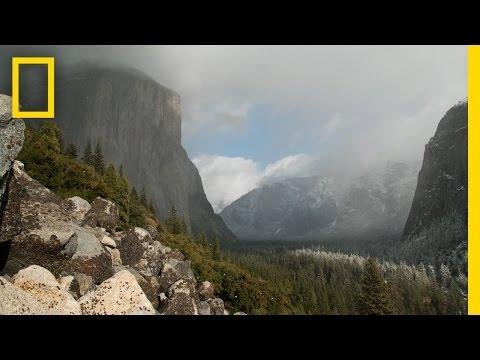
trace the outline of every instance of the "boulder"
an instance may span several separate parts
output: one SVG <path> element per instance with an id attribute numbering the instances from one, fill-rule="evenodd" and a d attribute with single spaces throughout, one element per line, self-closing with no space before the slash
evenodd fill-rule
<path id="1" fill-rule="evenodd" d="M 219 298 L 216 298 L 212 299 L 208 302 L 210 306 L 210 310 L 212 315 L 224 315 L 225 309 L 223 300 Z"/>
<path id="2" fill-rule="evenodd" d="M 108 232 L 113 233 L 118 228 L 120 224 L 119 213 L 117 205 L 110 201 L 99 197 L 98 197 L 91 203 L 91 208 L 86 214 L 82 223 L 82 225 L 88 225 L 92 227 L 101 227 L 105 228 Z"/>
<path id="3" fill-rule="evenodd" d="M 95 288 L 94 280 L 91 276 L 81 273 L 76 273 L 73 275 L 73 279 L 68 290 L 76 299 L 78 299 L 89 292 Z"/>
<path id="4" fill-rule="evenodd" d="M 156 240 L 152 245 L 148 245 L 143 254 L 141 259 L 137 263 L 134 267 L 138 270 L 143 274 L 151 276 L 157 276 L 160 272 L 163 265 L 163 261 L 165 258 L 164 252 L 165 248 Z"/>
<path id="5" fill-rule="evenodd" d="M 66 262 L 64 270 L 73 273 L 82 273 L 91 276 L 96 284 L 100 283 L 113 275 L 112 260 L 110 253 L 106 249 L 100 242 L 94 234 L 85 229 L 77 229 L 74 234 L 64 248 L 63 252 L 69 256 L 72 254 L 70 259 Z"/>
<path id="6" fill-rule="evenodd" d="M 26 174 L 21 162 L 15 161 L 12 168 L 12 173 L 8 188 L 8 197 L 16 201 L 8 201 L 3 214 L 3 220 L 0 226 L 0 242 L 9 242 L 8 259 L 18 264 L 20 268 L 35 264 L 46 268 L 58 275 L 66 256 L 59 251 L 69 240 L 79 226 L 73 222 L 72 218 L 61 206 L 63 201 L 52 192 Z"/>
<path id="7" fill-rule="evenodd" d="M 9 180 L 13 163 L 13 162 L 23 146 L 25 125 L 22 119 L 12 119 L 11 112 L 11 98 L 8 96 L 0 94 L 0 223 L 2 219 L 2 214 L 6 206 L 7 198 L 7 184 Z"/>
<path id="8" fill-rule="evenodd" d="M 179 250 L 175 249 L 176 250 L 172 250 L 165 254 L 166 257 L 178 260 L 179 261 L 183 261 L 186 259 L 183 253 Z"/>
<path id="9" fill-rule="evenodd" d="M 0 276 L 0 315 L 43 315 L 48 313 L 47 309 L 30 294 L 20 288 L 15 286 L 4 278 Z"/>
<path id="10" fill-rule="evenodd" d="M 154 315 L 155 311 L 152 305 L 143 291 L 137 282 L 134 275 L 126 269 L 118 272 L 112 277 L 106 280 L 93 291 L 82 297 L 79 301 L 83 314 L 97 314 L 120 315 L 128 315 L 145 314 Z"/>
<path id="11" fill-rule="evenodd" d="M 112 248 L 116 248 L 116 244 L 114 240 L 110 237 L 106 235 L 104 235 L 99 239 L 101 243 L 108 247 Z"/>
<path id="12" fill-rule="evenodd" d="M 158 281 L 155 276 L 149 276 L 151 277 L 144 276 L 140 273 L 134 269 L 130 267 L 126 267 L 125 269 L 132 273 L 137 281 L 137 282 L 151 303 L 154 308 L 158 308 L 159 302 L 158 296 L 160 287 Z"/>
<path id="13" fill-rule="evenodd" d="M 236 312 L 233 314 L 234 316 L 239 315 L 248 315 L 246 313 L 242 312 Z"/>
<path id="14" fill-rule="evenodd" d="M 79 224 L 84 220 L 85 216 L 91 208 L 91 205 L 85 200 L 77 196 L 66 199 L 64 206 L 65 210 L 70 213 L 70 214 L 76 223 Z"/>
<path id="15" fill-rule="evenodd" d="M 12 279 L 12 284 L 28 293 L 40 303 L 51 314 L 64 314 L 77 315 L 81 313 L 79 304 L 67 290 L 63 289 L 57 281 L 52 273 L 43 267 L 33 265 L 18 272 Z"/>
<path id="16" fill-rule="evenodd" d="M 74 276 L 70 275 L 66 275 L 68 276 L 63 276 L 58 279 L 58 282 L 61 288 L 65 290 L 70 291 L 70 288 L 74 279 L 75 279 Z"/>
<path id="17" fill-rule="evenodd" d="M 210 305 L 205 301 L 200 301 L 198 308 L 198 314 L 201 315 L 211 315 L 210 309 Z"/>
<path id="18" fill-rule="evenodd" d="M 115 266 L 122 265 L 122 262 L 120 253 L 118 249 L 114 249 L 109 247 L 106 247 L 107 250 L 110 254 L 112 262 L 112 266 Z"/>
<path id="19" fill-rule="evenodd" d="M 188 280 L 194 283 L 196 282 L 193 271 L 192 272 L 190 261 L 180 261 L 173 258 L 168 258 L 164 261 L 159 281 L 162 292 L 180 279 Z"/>
<path id="20" fill-rule="evenodd" d="M 142 243 L 144 242 L 151 243 L 153 242 L 152 238 L 148 231 L 144 229 L 139 227 L 135 227 L 134 230 L 135 233 Z"/>
<path id="21" fill-rule="evenodd" d="M 145 230 L 149 233 L 150 237 L 154 240 L 157 238 L 158 234 L 159 234 L 157 229 L 153 226 L 151 225 L 147 225 L 145 228 Z"/>
<path id="22" fill-rule="evenodd" d="M 182 279 L 176 282 L 169 288 L 168 293 L 168 303 L 164 312 L 165 315 L 198 315 L 198 304 L 199 302 L 195 292 L 195 287 L 194 282 Z"/>
<path id="23" fill-rule="evenodd" d="M 208 300 L 213 298 L 214 296 L 214 288 L 212 284 L 208 281 L 204 281 L 199 285 L 197 290 L 199 295 L 202 300 Z"/>
<path id="24" fill-rule="evenodd" d="M 163 245 L 158 241 L 154 241 L 152 244 L 152 245 L 154 248 L 154 250 L 159 252 L 163 255 L 165 255 L 171 252 L 172 251 L 171 248 Z"/>
<path id="25" fill-rule="evenodd" d="M 117 247 L 120 253 L 122 262 L 125 265 L 134 265 L 142 258 L 144 251 L 140 240 L 137 236 L 133 230 L 129 230 L 116 234 L 115 238 L 117 245 Z"/>

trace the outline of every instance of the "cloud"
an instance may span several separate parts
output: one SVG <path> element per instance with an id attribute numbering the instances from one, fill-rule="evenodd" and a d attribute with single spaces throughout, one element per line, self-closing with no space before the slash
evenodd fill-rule
<path id="1" fill-rule="evenodd" d="M 197 160 L 206 154 L 219 154 L 219 158 L 210 158 L 210 166 L 201 171 L 207 193 L 218 208 L 256 183 L 289 173 L 304 177 L 315 172 L 319 173 L 362 170 L 388 160 L 418 161 L 422 159 L 425 145 L 433 134 L 440 119 L 453 104 L 466 97 L 467 81 L 466 46 L 212 46 L 73 46 L 35 47 L 36 54 L 32 54 L 32 46 L 12 47 L 0 46 L 5 63 L 0 68 L 0 86 L 3 79 L 8 79 L 8 54 L 32 56 L 54 54 L 59 62 L 72 62 L 86 59 L 121 63 L 140 69 L 162 84 L 178 92 L 182 99 L 182 142 L 189 155 Z M 233 182 L 235 189 L 226 190 Z M 214 190 L 221 193 L 214 199 Z M 299 157 L 290 154 L 310 154 Z M 230 171 L 220 171 L 223 165 Z"/>
<path id="2" fill-rule="evenodd" d="M 210 155 L 202 154 L 192 159 L 199 171 L 206 194 L 216 213 L 231 203 L 258 186 L 291 177 L 313 175 L 316 168 L 314 165 L 316 159 L 306 154 L 299 154 L 286 157 L 264 167 L 256 161 L 239 157 L 229 157 L 217 155 Z"/>

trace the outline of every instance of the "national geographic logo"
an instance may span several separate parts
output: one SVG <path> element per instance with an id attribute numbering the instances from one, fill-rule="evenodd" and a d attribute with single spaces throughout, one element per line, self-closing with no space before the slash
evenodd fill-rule
<path id="1" fill-rule="evenodd" d="M 54 57 L 12 57 L 12 118 L 21 118 L 26 119 L 30 118 L 41 119 L 50 119 L 54 118 Z M 48 97 L 47 104 L 47 111 L 21 111 L 19 103 L 20 95 L 20 88 L 19 83 L 20 75 L 20 65 L 47 65 L 47 83 L 48 81 L 47 92 Z"/>

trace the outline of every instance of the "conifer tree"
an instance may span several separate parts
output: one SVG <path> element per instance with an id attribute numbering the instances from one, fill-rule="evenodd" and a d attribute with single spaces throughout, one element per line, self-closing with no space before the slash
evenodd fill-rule
<path id="1" fill-rule="evenodd" d="M 89 165 L 93 165 L 92 162 L 93 158 L 92 157 L 92 148 L 91 141 L 89 140 L 86 145 L 84 151 L 82 158 L 82 161 L 87 164 Z"/>
<path id="2" fill-rule="evenodd" d="M 144 207 L 148 208 L 149 205 L 147 199 L 146 190 L 144 185 L 140 193 L 140 202 Z"/>
<path id="3" fill-rule="evenodd" d="M 216 233 L 215 235 L 212 247 L 212 255 L 214 259 L 215 260 L 219 260 L 221 256 L 220 249 L 220 245 L 218 237 Z"/>
<path id="4" fill-rule="evenodd" d="M 75 159 L 77 158 L 77 150 L 74 144 L 70 143 L 69 143 L 66 148 L 65 151 L 65 155 L 69 156 L 70 158 Z"/>
<path id="5" fill-rule="evenodd" d="M 149 211 L 154 215 L 155 215 L 155 207 L 152 200 L 150 200 L 148 206 Z"/>
<path id="6" fill-rule="evenodd" d="M 365 263 L 361 282 L 361 291 L 357 304 L 359 313 L 363 315 L 387 315 L 393 313 L 390 296 L 380 268 L 377 262 L 373 258 L 369 258 Z"/>
<path id="7" fill-rule="evenodd" d="M 105 162 L 101 146 L 99 141 L 97 141 L 97 142 L 94 153 L 92 155 L 92 161 L 91 159 L 92 164 L 91 164 L 95 169 L 97 173 L 102 174 L 105 172 Z"/>
<path id="8" fill-rule="evenodd" d="M 142 227 L 145 226 L 145 218 L 143 209 L 141 204 L 140 203 L 137 191 L 136 191 L 135 187 L 132 187 L 132 189 L 130 193 L 129 206 L 129 216 L 130 224 L 134 226 L 138 226 Z"/>
<path id="9" fill-rule="evenodd" d="M 169 215 L 165 223 L 167 229 L 170 233 L 174 234 L 178 234 L 182 233 L 182 225 L 179 219 L 179 217 L 176 209 L 174 205 L 172 205 L 172 207 L 170 211 L 169 210 Z"/>

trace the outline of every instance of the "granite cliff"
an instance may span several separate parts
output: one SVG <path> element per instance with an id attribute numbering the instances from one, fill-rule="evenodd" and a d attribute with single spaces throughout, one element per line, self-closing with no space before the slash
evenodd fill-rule
<path id="1" fill-rule="evenodd" d="M 105 67 L 91 64 L 83 64 L 62 69 L 57 77 L 56 102 L 56 119 L 65 137 L 65 141 L 74 144 L 81 153 L 89 140 L 94 146 L 99 140 L 107 161 L 119 167 L 123 166 L 124 173 L 132 184 L 139 190 L 145 187 L 148 196 L 153 202 L 157 216 L 161 219 L 165 219 L 169 210 L 173 204 L 185 220 L 188 230 L 195 234 L 201 232 L 212 238 L 217 235 L 222 242 L 234 241 L 235 237 L 219 216 L 215 214 L 205 195 L 198 171 L 181 145 L 181 104 L 179 95 L 159 84 L 151 78 L 137 70 L 126 68 Z"/>

